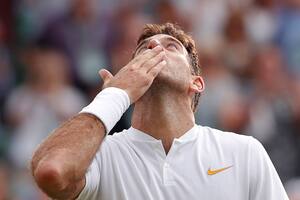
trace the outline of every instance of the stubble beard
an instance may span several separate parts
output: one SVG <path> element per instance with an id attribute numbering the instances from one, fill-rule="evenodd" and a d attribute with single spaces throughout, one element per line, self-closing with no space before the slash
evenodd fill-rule
<path id="1" fill-rule="evenodd" d="M 150 86 L 149 91 L 151 94 L 152 95 L 163 95 L 167 93 L 176 93 L 181 94 L 185 92 L 185 86 L 183 78 L 179 76 L 172 76 L 162 71 L 157 76 L 153 81 L 152 85 Z"/>

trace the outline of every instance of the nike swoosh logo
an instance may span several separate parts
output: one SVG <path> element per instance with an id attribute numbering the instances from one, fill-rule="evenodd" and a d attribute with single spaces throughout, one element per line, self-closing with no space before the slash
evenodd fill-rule
<path id="1" fill-rule="evenodd" d="M 215 169 L 211 170 L 213 169 L 208 169 L 207 174 L 210 175 L 214 175 L 221 172 L 226 170 L 234 166 L 231 166 L 233 165 L 226 167 L 218 169 Z"/>

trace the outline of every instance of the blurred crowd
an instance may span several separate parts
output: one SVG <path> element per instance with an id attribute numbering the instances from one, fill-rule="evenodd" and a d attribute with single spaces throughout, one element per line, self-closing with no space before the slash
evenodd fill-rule
<path id="1" fill-rule="evenodd" d="M 30 156 L 37 146 L 60 123 L 74 115 L 93 98 L 100 89 L 102 84 L 97 72 L 103 67 L 115 73 L 131 59 L 131 55 L 142 27 L 146 23 L 155 23 L 172 22 L 178 24 L 191 34 L 197 43 L 202 71 L 206 84 L 206 89 L 201 98 L 199 109 L 195 114 L 197 123 L 240 134 L 251 135 L 263 143 L 272 160 L 291 199 L 300 200 L 300 0 L 125 0 L 1 0 L 0 5 L 0 157 L 0 200 L 38 200 L 47 198 L 37 188 L 33 182 L 28 169 Z M 130 126 L 131 108 L 116 126 L 113 131 L 119 131 Z"/>

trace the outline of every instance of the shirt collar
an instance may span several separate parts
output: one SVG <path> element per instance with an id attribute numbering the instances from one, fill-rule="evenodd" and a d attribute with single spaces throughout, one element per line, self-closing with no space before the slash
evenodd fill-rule
<path id="1" fill-rule="evenodd" d="M 162 140 L 159 140 L 144 132 L 135 128 L 131 127 L 129 129 L 129 135 L 131 136 L 128 136 L 132 139 L 136 141 L 145 142 L 159 142 Z M 180 137 L 179 138 L 175 138 L 174 141 L 179 141 L 177 142 L 183 143 L 191 141 L 196 139 L 197 133 L 197 125 L 194 125 L 193 127 L 186 132 Z"/>

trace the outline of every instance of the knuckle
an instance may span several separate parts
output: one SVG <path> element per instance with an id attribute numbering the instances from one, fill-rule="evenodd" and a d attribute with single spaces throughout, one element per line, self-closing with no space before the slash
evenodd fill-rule
<path id="1" fill-rule="evenodd" d="M 155 60 L 150 60 L 145 64 L 148 66 L 153 66 L 155 62 Z"/>
<path id="2" fill-rule="evenodd" d="M 151 73 L 152 76 L 156 76 L 160 71 L 162 69 L 158 66 L 154 68 L 153 68 L 150 73 Z"/>
<path id="3" fill-rule="evenodd" d="M 127 69 L 131 72 L 137 71 L 136 70 L 136 65 L 132 64 L 134 65 L 132 65 Z"/>
<path id="4" fill-rule="evenodd" d="M 136 63 L 132 63 L 129 67 L 129 69 L 135 69 L 136 67 Z"/>
<path id="5" fill-rule="evenodd" d="M 150 76 L 155 77 L 157 73 L 157 70 L 152 70 L 149 72 Z"/>
<path id="6" fill-rule="evenodd" d="M 149 85 L 151 83 L 152 79 L 148 77 L 144 79 L 144 83 L 145 85 Z"/>
<path id="7" fill-rule="evenodd" d="M 148 76 L 144 74 L 144 75 L 140 77 L 140 82 L 141 80 L 142 85 L 147 85 L 148 83 L 149 76 L 148 78 Z"/>
<path id="8" fill-rule="evenodd" d="M 135 72 L 138 77 L 144 78 L 145 74 L 142 70 L 136 70 Z"/>

